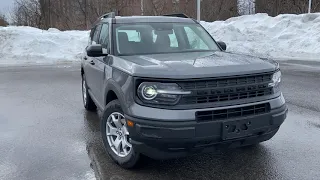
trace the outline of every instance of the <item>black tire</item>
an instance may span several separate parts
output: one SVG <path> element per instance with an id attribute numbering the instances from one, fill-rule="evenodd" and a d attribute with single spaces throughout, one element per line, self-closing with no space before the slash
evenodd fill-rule
<path id="1" fill-rule="evenodd" d="M 83 74 L 82 79 L 82 94 L 83 102 L 85 109 L 92 112 L 92 111 L 96 111 L 97 107 L 93 101 L 89 93 L 88 92 L 88 88 L 85 77 Z M 84 98 L 84 92 L 86 95 Z M 84 89 L 85 87 L 86 89 L 86 90 Z M 86 100 L 85 98 L 86 97 Z"/>
<path id="2" fill-rule="evenodd" d="M 138 163 L 140 159 L 140 153 L 135 152 L 133 148 L 133 146 L 129 154 L 125 157 L 121 157 L 117 155 L 113 151 L 109 145 L 106 134 L 106 125 L 108 117 L 113 113 L 116 112 L 123 114 L 123 111 L 120 104 L 118 100 L 114 100 L 107 104 L 107 105 L 103 113 L 100 126 L 103 142 L 106 151 L 112 160 L 116 163 L 123 168 L 128 169 L 135 168 Z"/>

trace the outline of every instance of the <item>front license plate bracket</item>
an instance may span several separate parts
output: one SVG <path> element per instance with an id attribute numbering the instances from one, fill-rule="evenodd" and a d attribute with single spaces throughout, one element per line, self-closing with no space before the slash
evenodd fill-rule
<path id="1" fill-rule="evenodd" d="M 222 122 L 222 139 L 225 140 L 234 139 L 248 136 L 252 134 L 252 127 L 251 129 L 252 122 L 249 120 L 236 120 L 232 121 Z"/>

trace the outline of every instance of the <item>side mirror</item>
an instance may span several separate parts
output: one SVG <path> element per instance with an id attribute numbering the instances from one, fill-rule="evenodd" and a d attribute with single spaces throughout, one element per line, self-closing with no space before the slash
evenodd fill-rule
<path id="1" fill-rule="evenodd" d="M 219 46 L 220 46 L 223 51 L 226 51 L 227 47 L 226 43 L 222 42 L 223 41 L 219 41 L 217 42 Z"/>
<path id="2" fill-rule="evenodd" d="M 90 57 L 96 57 L 105 56 L 108 54 L 104 54 L 102 48 L 103 47 L 99 44 L 95 44 L 95 45 L 88 46 L 86 50 L 87 51 L 87 55 Z"/>

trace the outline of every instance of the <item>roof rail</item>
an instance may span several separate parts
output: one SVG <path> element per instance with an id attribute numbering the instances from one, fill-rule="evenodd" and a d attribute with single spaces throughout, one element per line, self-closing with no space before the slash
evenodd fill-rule
<path id="1" fill-rule="evenodd" d="M 112 12 L 104 14 L 103 15 L 96 19 L 96 21 L 92 24 L 94 25 L 101 21 L 102 19 L 109 18 L 115 18 L 115 14 L 116 16 L 115 12 Z"/>
<path id="2" fill-rule="evenodd" d="M 162 16 L 169 16 L 176 17 L 185 18 L 189 18 L 186 14 L 182 13 L 176 13 L 172 14 L 166 14 Z"/>
<path id="3" fill-rule="evenodd" d="M 99 17 L 99 19 L 110 18 L 115 18 L 115 12 L 109 12 L 111 13 L 107 13 Z"/>

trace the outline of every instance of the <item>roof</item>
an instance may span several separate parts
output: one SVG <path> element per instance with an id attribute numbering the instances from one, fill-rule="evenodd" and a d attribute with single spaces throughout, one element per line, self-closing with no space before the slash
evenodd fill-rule
<path id="1" fill-rule="evenodd" d="M 189 18 L 174 17 L 168 16 L 115 16 L 114 21 L 116 23 L 142 23 L 147 22 L 145 23 L 160 22 L 166 22 L 183 23 L 195 23 L 193 19 Z"/>

